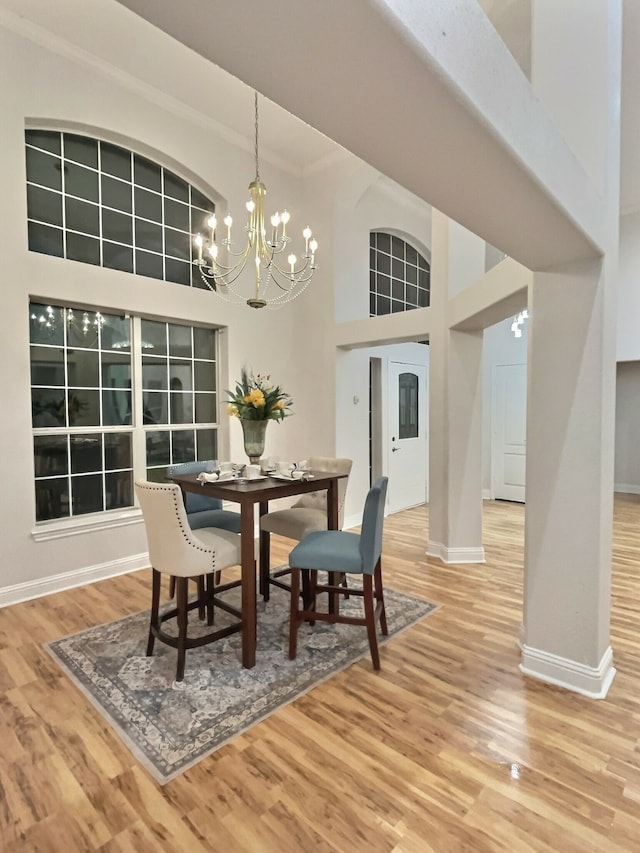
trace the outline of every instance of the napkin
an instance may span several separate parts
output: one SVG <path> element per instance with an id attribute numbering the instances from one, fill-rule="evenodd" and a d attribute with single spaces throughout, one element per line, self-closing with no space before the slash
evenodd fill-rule
<path id="1" fill-rule="evenodd" d="M 219 475 L 214 472 L 210 473 L 206 472 L 200 472 L 197 476 L 197 480 L 202 483 L 207 482 L 214 482 L 219 479 Z"/>

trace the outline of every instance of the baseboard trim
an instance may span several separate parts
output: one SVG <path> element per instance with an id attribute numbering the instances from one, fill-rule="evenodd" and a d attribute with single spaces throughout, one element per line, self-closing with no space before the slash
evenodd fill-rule
<path id="1" fill-rule="evenodd" d="M 55 593 L 86 585 L 95 582 L 145 568 L 150 566 L 148 552 L 129 557 L 59 574 L 45 578 L 0 588 L 0 609 L 9 606 Z"/>
<path id="2" fill-rule="evenodd" d="M 614 486 L 614 492 L 624 493 L 629 494 L 640 494 L 640 486 L 633 484 L 620 484 L 616 483 Z"/>
<path id="3" fill-rule="evenodd" d="M 427 556 L 434 557 L 439 559 L 446 564 L 469 563 L 485 563 L 485 554 L 484 547 L 447 547 L 440 543 L 429 540 L 426 552 Z"/>
<path id="4" fill-rule="evenodd" d="M 605 698 L 616 673 L 613 663 L 613 655 L 610 645 L 606 650 L 598 666 L 594 668 L 578 662 L 535 649 L 522 644 L 522 661 L 519 668 L 523 674 L 586 696 L 590 698 L 600 699 Z"/>

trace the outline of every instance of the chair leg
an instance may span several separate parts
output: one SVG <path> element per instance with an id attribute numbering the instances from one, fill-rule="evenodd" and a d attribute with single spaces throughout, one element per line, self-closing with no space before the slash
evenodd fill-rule
<path id="1" fill-rule="evenodd" d="M 299 615 L 300 573 L 300 569 L 291 567 L 290 615 L 289 638 L 289 659 L 294 660 L 297 654 L 297 639 Z"/>
<path id="2" fill-rule="evenodd" d="M 198 602 L 198 615 L 200 620 L 204 622 L 205 616 L 205 606 L 206 602 L 205 591 L 205 583 L 204 576 L 199 576 L 196 578 Z"/>
<path id="3" fill-rule="evenodd" d="M 304 572 L 303 587 L 303 592 L 306 586 L 305 596 L 303 599 L 303 606 L 305 610 L 312 611 L 316 611 L 317 607 L 317 594 L 318 572 L 317 570 L 310 570 Z M 309 624 L 314 627 L 315 624 L 315 619 L 309 619 Z"/>
<path id="4" fill-rule="evenodd" d="M 206 575 L 206 603 L 207 623 L 208 627 L 214 625 L 214 607 L 213 598 L 215 587 L 214 576 L 220 574 L 219 571 L 215 573 L 210 573 Z"/>
<path id="5" fill-rule="evenodd" d="M 178 627 L 177 662 L 176 681 L 180 682 L 184 679 L 188 615 L 187 607 L 188 601 L 188 578 L 181 577 L 177 579 L 177 623 Z"/>
<path id="6" fill-rule="evenodd" d="M 384 636 L 388 636 L 388 631 L 384 598 L 381 567 L 381 559 L 379 559 L 376 565 L 374 576 L 374 591 L 375 597 L 379 611 L 379 616 L 381 631 Z"/>
<path id="7" fill-rule="evenodd" d="M 159 629 L 159 608 L 161 580 L 161 574 L 152 568 L 152 598 L 149 633 L 146 654 L 147 656 L 151 656 L 153 653 L 155 638 L 152 628 Z"/>
<path id="8" fill-rule="evenodd" d="M 377 639 L 373 587 L 373 580 L 372 575 L 363 575 L 364 605 L 366 624 L 371 655 L 374 669 L 379 671 L 380 667 L 380 663 Z"/>
<path id="9" fill-rule="evenodd" d="M 169 583 L 169 597 L 172 598 L 175 596 L 175 590 L 176 580 L 175 576 L 170 576 Z"/>
<path id="10" fill-rule="evenodd" d="M 264 601 L 269 601 L 270 595 L 270 532 L 261 529 L 259 536 L 259 566 L 260 570 L 259 583 L 259 589 Z"/>

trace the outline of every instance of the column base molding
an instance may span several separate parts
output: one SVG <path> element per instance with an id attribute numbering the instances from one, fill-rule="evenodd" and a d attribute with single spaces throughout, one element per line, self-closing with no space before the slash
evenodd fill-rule
<path id="1" fill-rule="evenodd" d="M 605 698 L 616 673 L 613 663 L 613 655 L 610 645 L 606 650 L 598 666 L 594 668 L 581 663 L 532 648 L 522 643 L 522 661 L 519 668 L 523 674 L 589 697 L 599 699 Z"/>
<path id="2" fill-rule="evenodd" d="M 440 543 L 429 540 L 426 552 L 427 556 L 438 558 L 444 563 L 448 564 L 467 563 L 485 563 L 485 552 L 483 546 L 475 547 L 448 547 Z"/>

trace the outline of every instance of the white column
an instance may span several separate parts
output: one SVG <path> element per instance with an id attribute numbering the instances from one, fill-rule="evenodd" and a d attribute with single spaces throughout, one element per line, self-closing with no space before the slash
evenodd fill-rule
<path id="1" fill-rule="evenodd" d="M 431 310 L 436 315 L 430 340 L 429 427 L 429 537 L 427 553 L 449 563 L 483 562 L 482 529 L 482 332 L 449 331 L 447 312 L 449 294 L 456 293 L 484 272 L 484 242 L 434 209 L 432 231 Z"/>
<path id="2" fill-rule="evenodd" d="M 615 396 L 615 289 L 618 245 L 619 133 L 618 105 L 620 81 L 621 5 L 618 0 L 558 3 L 540 0 L 535 4 L 533 76 L 537 94 L 559 124 L 593 182 L 601 189 L 608 234 L 605 257 L 534 274 L 529 296 L 530 305 L 525 546 L 525 588 L 522 672 L 594 697 L 604 697 L 615 674 L 609 638 Z"/>

